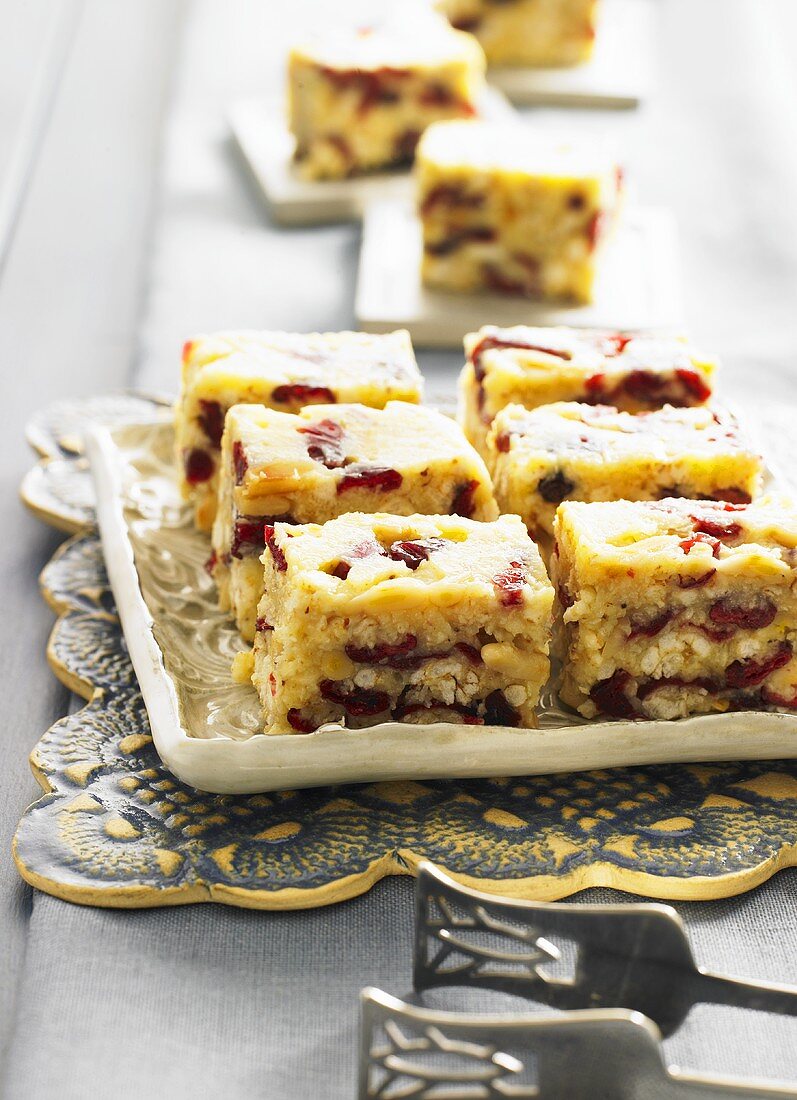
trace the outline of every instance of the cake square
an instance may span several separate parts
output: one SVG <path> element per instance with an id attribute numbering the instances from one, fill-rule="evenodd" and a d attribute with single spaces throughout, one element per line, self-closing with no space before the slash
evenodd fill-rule
<path id="1" fill-rule="evenodd" d="M 420 136 L 432 121 L 474 117 L 484 85 L 484 52 L 472 36 L 456 31 L 436 12 L 401 4 L 381 22 L 364 27 L 317 35 L 311 41 L 290 51 L 288 66 L 289 126 L 296 139 L 295 158 L 301 175 L 311 179 L 335 179 L 411 163 Z"/>
<path id="2" fill-rule="evenodd" d="M 393 399 L 415 403 L 421 400 L 423 386 L 408 333 L 402 330 L 381 335 L 352 332 L 304 334 L 242 331 L 199 336 L 187 342 L 183 351 L 181 392 L 176 409 L 175 428 L 178 472 L 183 496 L 193 502 L 197 527 L 210 531 L 215 514 L 218 483 L 218 462 L 226 412 L 237 403 L 261 404 L 291 413 L 307 405 L 338 402 L 357 402 L 380 409 Z"/>
<path id="3" fill-rule="evenodd" d="M 797 598 L 793 579 L 797 556 L 797 508 L 789 498 L 778 495 L 760 498 L 749 505 L 677 499 L 654 502 L 563 502 L 555 520 L 553 576 L 562 603 L 566 648 L 561 698 L 585 716 L 670 719 L 734 708 L 797 707 Z"/>
<path id="4" fill-rule="evenodd" d="M 591 302 L 599 256 L 617 218 L 622 192 L 622 170 L 604 144 L 585 138 L 567 140 L 520 123 L 494 123 L 473 121 L 437 123 L 426 130 L 419 144 L 417 159 L 417 205 L 423 231 L 422 279 L 426 286 L 452 291 L 469 292 L 485 290 L 552 301 Z"/>
<path id="5" fill-rule="evenodd" d="M 279 523 L 266 531 L 265 590 L 259 606 L 252 678 L 262 703 L 266 733 L 309 732 L 330 721 L 359 727 L 385 721 L 427 722 L 446 721 L 513 726 L 535 726 L 535 705 L 549 674 L 548 654 L 554 593 L 538 552 L 518 517 L 505 516 L 486 524 L 458 517 L 347 514 L 322 525 L 291 526 Z"/>
<path id="6" fill-rule="evenodd" d="M 562 501 L 656 500 L 669 497 L 722 500 L 737 504 L 750 502 L 761 487 L 763 463 L 761 457 L 740 435 L 733 415 L 703 407 L 677 409 L 670 406 L 646 413 L 633 414 L 610 407 L 563 402 L 528 410 L 519 405 L 510 405 L 498 413 L 487 436 L 488 462 L 501 512 L 520 514 L 533 538 L 552 537 L 555 511 Z"/>
<path id="7" fill-rule="evenodd" d="M 296 415 L 256 405 L 234 406 L 227 415 L 220 467 L 219 507 L 213 529 L 213 575 L 218 585 L 221 607 L 232 609 L 243 638 L 253 641 L 258 602 L 263 592 L 263 567 L 259 558 L 265 547 L 265 525 L 277 523 L 322 523 L 351 511 L 458 515 L 484 521 L 496 519 L 498 513 L 487 468 L 454 421 L 431 409 L 402 402 L 390 402 L 381 410 L 357 404 L 309 406 Z"/>
<path id="8" fill-rule="evenodd" d="M 460 377 L 460 419 L 468 439 L 484 454 L 486 432 L 496 414 L 509 403 L 531 408 L 566 400 L 609 405 L 628 412 L 644 412 L 668 404 L 678 408 L 705 404 L 712 395 L 716 362 L 693 348 L 684 336 L 520 326 L 504 329 L 486 325 L 477 332 L 464 336 L 466 362 Z"/>
<path id="9" fill-rule="evenodd" d="M 598 9 L 598 0 L 513 0 L 509 3 L 497 3 L 493 0 L 438 0 L 437 7 L 456 28 L 473 34 L 480 43 L 490 64 L 504 66 L 555 67 L 573 66 L 585 62 L 591 57 L 595 40 Z"/>

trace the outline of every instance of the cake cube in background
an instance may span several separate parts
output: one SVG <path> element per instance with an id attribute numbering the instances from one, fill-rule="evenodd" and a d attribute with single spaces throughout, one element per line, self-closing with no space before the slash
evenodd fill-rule
<path id="1" fill-rule="evenodd" d="M 296 141 L 295 158 L 302 176 L 314 179 L 334 179 L 411 163 L 419 137 L 430 123 L 441 120 L 474 117 L 484 88 L 485 58 L 475 38 L 454 30 L 442 16 L 422 5 L 400 4 L 374 25 L 324 33 L 291 50 L 288 68 L 289 124 Z"/>
<path id="2" fill-rule="evenodd" d="M 677 499 L 650 502 L 562 503 L 555 520 L 556 546 L 552 560 L 554 579 L 564 611 L 566 651 L 561 698 L 586 716 L 671 719 L 734 708 L 797 707 L 797 601 L 793 574 L 797 559 L 797 509 L 790 499 L 778 496 L 761 498 L 748 505 Z"/>
<path id="3" fill-rule="evenodd" d="M 402 330 L 378 336 L 355 332 L 305 334 L 241 331 L 199 336 L 187 342 L 183 351 L 181 390 L 176 409 L 176 444 L 178 469 L 183 496 L 193 502 L 198 528 L 210 531 L 215 514 L 218 483 L 218 461 L 226 413 L 235 403 L 260 404 L 291 413 L 313 403 L 357 402 L 380 409 L 390 401 L 420 402 L 423 386 L 408 333 Z"/>
<path id="4" fill-rule="evenodd" d="M 471 33 L 478 39 L 490 64 L 502 66 L 557 67 L 575 65 L 587 61 L 592 54 L 596 31 L 599 0 L 503 0 L 437 0 L 437 7 L 451 22 L 454 27 Z"/>
<path id="5" fill-rule="evenodd" d="M 276 523 L 322 523 L 348 512 L 390 512 L 397 515 L 428 514 L 457 514 L 479 520 L 494 520 L 498 514 L 487 469 L 454 421 L 433 410 L 402 402 L 391 402 L 382 410 L 359 405 L 310 406 L 295 415 L 256 405 L 236 405 L 227 415 L 220 468 L 219 506 L 213 529 L 213 575 L 218 585 L 221 607 L 232 609 L 241 632 L 248 641 L 254 640 L 257 605 L 263 591 L 263 566 L 259 558 L 265 547 L 265 527 Z"/>
<path id="6" fill-rule="evenodd" d="M 587 138 L 565 139 L 523 123 L 441 122 L 430 127 L 419 142 L 417 161 L 417 204 L 423 231 L 422 279 L 426 286 L 456 291 L 488 290 L 540 299 L 591 302 L 599 257 L 617 219 L 622 191 L 622 171 L 604 144 Z"/>
<path id="7" fill-rule="evenodd" d="M 749 503 L 761 488 L 763 461 L 739 433 L 735 419 L 729 413 L 715 412 L 706 407 L 679 409 L 670 407 L 635 415 L 607 406 L 594 406 L 577 403 L 559 403 L 528 410 L 513 404 L 497 413 L 487 438 L 488 461 L 501 511 L 520 515 L 533 537 L 552 536 L 555 511 L 562 501 L 657 500 L 668 496 Z"/>
<path id="8" fill-rule="evenodd" d="M 537 549 L 518 517 L 506 516 L 487 524 L 461 518 L 349 514 L 322 525 L 291 526 L 279 524 L 269 531 L 265 563 L 265 591 L 259 606 L 253 679 L 262 703 L 266 733 L 309 732 L 330 721 L 359 727 L 387 721 L 426 722 L 444 721 L 505 726 L 535 726 L 535 705 L 549 674 L 549 649 L 554 592 Z"/>
<path id="9" fill-rule="evenodd" d="M 564 400 L 611 405 L 628 412 L 644 412 L 668 404 L 678 407 L 702 405 L 711 397 L 715 362 L 701 354 L 682 336 L 624 333 L 557 327 L 546 328 L 518 326 L 507 329 L 486 326 L 464 339 L 466 362 L 460 377 L 459 417 L 468 438 L 484 455 L 486 433 L 496 413 L 511 403 L 531 408 Z"/>

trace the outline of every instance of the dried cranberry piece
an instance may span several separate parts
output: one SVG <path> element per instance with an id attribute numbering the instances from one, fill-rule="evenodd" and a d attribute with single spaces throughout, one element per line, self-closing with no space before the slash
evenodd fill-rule
<path id="1" fill-rule="evenodd" d="M 204 564 L 204 569 L 211 577 L 218 563 L 218 556 L 216 550 L 214 549 L 209 557 Z"/>
<path id="2" fill-rule="evenodd" d="M 476 16 L 474 17 L 463 17 L 452 20 L 452 26 L 458 30 L 472 33 L 478 28 L 482 21 L 481 17 Z"/>
<path id="3" fill-rule="evenodd" d="M 427 254 L 434 256 L 443 256 L 448 255 L 456 251 L 465 243 L 469 241 L 484 242 L 489 242 L 495 239 L 495 230 L 488 227 L 474 227 L 464 229 L 438 241 L 425 243 L 424 248 Z"/>
<path id="4" fill-rule="evenodd" d="M 654 405 L 662 402 L 666 389 L 666 384 L 661 377 L 647 370 L 638 369 L 630 372 L 622 383 L 622 387 L 628 395 L 639 401 Z"/>
<path id="5" fill-rule="evenodd" d="M 700 533 L 718 540 L 729 540 L 738 537 L 742 532 L 742 526 L 735 522 L 723 523 L 707 517 L 692 516 L 696 531 Z M 718 550 L 714 556 L 718 556 Z"/>
<path id="6" fill-rule="evenodd" d="M 475 494 L 479 487 L 479 480 L 472 479 L 462 483 L 456 487 L 450 509 L 450 513 L 454 515 L 458 515 L 464 518 L 471 518 L 475 510 L 475 504 L 474 500 Z"/>
<path id="7" fill-rule="evenodd" d="M 402 475 L 394 469 L 386 467 L 370 466 L 363 464 L 351 464 L 345 468 L 346 472 L 337 483 L 337 493 L 339 494 L 354 488 L 364 488 L 387 491 L 399 488 L 403 480 Z"/>
<path id="8" fill-rule="evenodd" d="M 316 724 L 303 717 L 300 711 L 295 708 L 290 708 L 287 714 L 287 719 L 292 728 L 298 732 L 305 733 L 312 733 L 318 728 Z"/>
<path id="9" fill-rule="evenodd" d="M 500 432 L 495 439 L 496 450 L 501 453 L 509 453 L 511 442 L 511 433 L 505 432 Z"/>
<path id="10" fill-rule="evenodd" d="M 724 626 L 712 628 L 704 624 L 697 624 L 697 629 L 712 641 L 717 642 L 723 642 L 728 640 L 736 633 L 736 627 L 732 626 Z"/>
<path id="11" fill-rule="evenodd" d="M 718 490 L 714 495 L 714 499 L 731 503 L 739 507 L 743 507 L 751 503 L 752 498 L 747 492 L 738 487 L 729 487 Z"/>
<path id="12" fill-rule="evenodd" d="M 694 588 L 702 587 L 709 583 L 716 573 L 716 569 L 712 568 L 700 576 L 694 577 L 679 575 L 678 580 L 678 584 L 681 589 L 686 590 Z"/>
<path id="13" fill-rule="evenodd" d="M 758 685 L 774 671 L 788 664 L 792 656 L 792 645 L 787 642 L 781 642 L 770 656 L 759 661 L 754 658 L 749 658 L 732 662 L 725 671 L 726 682 L 729 687 L 740 689 Z"/>
<path id="14" fill-rule="evenodd" d="M 677 610 L 673 608 L 667 608 L 651 619 L 643 623 L 632 622 L 632 628 L 628 636 L 630 640 L 637 637 L 653 637 L 659 634 L 672 620 L 677 615 Z"/>
<path id="15" fill-rule="evenodd" d="M 390 664 L 393 659 L 403 657 L 412 652 L 417 647 L 417 638 L 411 634 L 407 634 L 402 642 L 392 644 L 386 643 L 381 643 L 373 647 L 358 647 L 348 643 L 345 647 L 345 651 L 348 657 L 357 663 L 372 664 Z"/>
<path id="16" fill-rule="evenodd" d="M 559 601 L 564 609 L 567 609 L 574 605 L 575 601 L 573 597 L 570 594 L 563 582 L 559 582 L 557 589 Z"/>
<path id="17" fill-rule="evenodd" d="M 729 625 L 746 629 L 761 629 L 771 624 L 777 614 L 777 606 L 770 600 L 766 600 L 755 606 L 746 607 L 734 605 L 727 599 L 720 599 L 713 604 L 709 611 L 709 617 L 712 622 L 723 625 Z"/>
<path id="18" fill-rule="evenodd" d="M 498 293 L 512 295 L 524 295 L 528 292 L 526 285 L 523 281 L 509 277 L 495 265 L 491 263 L 485 263 L 482 267 L 482 275 L 485 286 Z"/>
<path id="19" fill-rule="evenodd" d="M 198 448 L 194 448 L 184 452 L 183 460 L 186 481 L 191 485 L 202 483 L 212 479 L 215 467 L 212 456 L 205 450 Z"/>
<path id="20" fill-rule="evenodd" d="M 607 216 L 605 211 L 596 211 L 592 216 L 587 226 L 587 237 L 590 249 L 594 249 L 603 235 L 605 231 L 607 223 Z"/>
<path id="21" fill-rule="evenodd" d="M 492 578 L 492 582 L 496 591 L 500 603 L 504 606 L 516 606 L 523 603 L 523 589 L 526 578 L 526 570 L 523 562 L 511 561 L 506 569 Z"/>
<path id="22" fill-rule="evenodd" d="M 265 546 L 265 519 L 242 517 L 235 522 L 230 550 L 231 555 L 239 560 L 246 556 L 252 556 Z"/>
<path id="23" fill-rule="evenodd" d="M 256 619 L 255 628 L 257 632 L 262 633 L 270 631 L 274 629 L 273 625 L 267 622 L 267 621 L 263 616 Z"/>
<path id="24" fill-rule="evenodd" d="M 598 372 L 588 377 L 585 382 L 586 396 L 587 403 L 594 403 L 598 402 L 602 399 L 605 392 L 605 373 L 601 372 Z"/>
<path id="25" fill-rule="evenodd" d="M 281 404 L 296 402 L 303 404 L 320 403 L 336 403 L 336 397 L 330 388 L 317 384 L 304 384 L 296 383 L 280 385 L 272 391 L 271 397 L 274 402 Z"/>
<path id="26" fill-rule="evenodd" d="M 232 455 L 235 484 L 241 485 L 248 470 L 248 463 L 243 446 L 240 441 L 233 442 L 233 455 Z"/>
<path id="27" fill-rule="evenodd" d="M 675 372 L 676 375 L 689 395 L 699 402 L 704 402 L 710 397 L 712 392 L 711 388 L 697 371 L 691 369 L 677 368 Z"/>
<path id="28" fill-rule="evenodd" d="M 347 713 L 356 716 L 369 716 L 378 714 L 388 709 L 390 701 L 387 693 L 379 691 L 355 688 L 347 692 L 339 686 L 339 682 L 325 680 L 321 682 L 319 690 L 323 698 L 343 707 Z"/>
<path id="29" fill-rule="evenodd" d="M 406 541 L 398 541 L 392 544 L 387 552 L 387 556 L 395 561 L 404 563 L 410 570 L 415 571 L 425 561 L 429 559 L 431 553 L 446 546 L 447 540 L 436 536 L 424 540 Z"/>
<path id="30" fill-rule="evenodd" d="M 187 340 L 184 344 L 182 350 L 182 361 L 185 362 L 189 359 L 192 353 L 194 346 L 194 340 Z"/>
<path id="31" fill-rule="evenodd" d="M 693 548 L 699 544 L 704 544 L 709 545 L 712 549 L 713 558 L 719 558 L 722 544 L 719 539 L 713 536 L 709 532 L 698 530 L 698 533 L 691 537 L 680 541 L 679 544 L 685 555 L 688 555 Z"/>
<path id="32" fill-rule="evenodd" d="M 386 556 L 384 549 L 373 539 L 366 539 L 353 546 L 349 552 L 349 560 L 340 560 L 330 572 L 339 579 L 345 580 L 349 574 L 353 561 L 363 559 L 375 555 Z"/>
<path id="33" fill-rule="evenodd" d="M 425 217 L 439 204 L 471 209 L 475 209 L 481 207 L 486 199 L 484 193 L 468 193 L 456 186 L 443 184 L 433 188 L 426 196 L 421 206 L 421 212 Z"/>
<path id="34" fill-rule="evenodd" d="M 649 680 L 640 685 L 637 691 L 637 697 L 642 701 L 655 691 L 670 686 L 674 686 L 686 688 L 700 688 L 711 693 L 717 692 L 721 687 L 717 682 L 708 678 L 697 678 L 693 680 L 688 680 L 678 677 L 661 677 L 663 678 Z"/>
<path id="35" fill-rule="evenodd" d="M 218 448 L 221 444 L 225 419 L 225 411 L 219 402 L 200 399 L 199 403 L 200 411 L 197 418 L 200 426 L 211 443 Z"/>
<path id="36" fill-rule="evenodd" d="M 508 702 L 502 691 L 496 689 L 487 696 L 484 701 L 485 707 L 485 722 L 490 725 L 517 727 L 520 723 L 520 712 Z"/>
<path id="37" fill-rule="evenodd" d="M 313 424 L 296 429 L 300 433 L 306 435 L 310 438 L 307 449 L 309 457 L 320 462 L 329 469 L 336 469 L 345 465 L 346 457 L 343 447 L 344 431 L 340 424 L 330 419 L 326 418 Z"/>
<path id="38" fill-rule="evenodd" d="M 574 482 L 567 477 L 561 469 L 560 469 L 540 480 L 536 489 L 546 502 L 559 505 L 575 488 Z"/>
<path id="39" fill-rule="evenodd" d="M 471 664 L 478 665 L 482 663 L 481 653 L 479 649 L 467 643 L 461 642 L 456 644 L 454 648 L 460 652 Z"/>
<path id="40" fill-rule="evenodd" d="M 609 678 L 595 683 L 590 690 L 590 697 L 600 713 L 619 718 L 629 718 L 635 716 L 635 709 L 625 690 L 631 679 L 630 674 L 622 669 L 617 669 Z"/>
<path id="41" fill-rule="evenodd" d="M 619 332 L 611 333 L 601 334 L 599 341 L 600 351 L 608 358 L 612 358 L 620 355 L 624 350 L 627 345 L 633 338 L 634 336 Z"/>
<path id="42" fill-rule="evenodd" d="M 266 524 L 264 527 L 264 540 L 274 560 L 277 570 L 281 572 L 287 571 L 287 562 L 284 554 L 282 550 L 277 544 L 275 538 L 275 530 L 273 526 Z"/>
<path id="43" fill-rule="evenodd" d="M 450 106 L 456 102 L 456 97 L 449 88 L 442 84 L 435 82 L 425 86 L 421 91 L 418 97 L 418 101 L 422 106 L 431 107 L 446 107 Z"/>
<path id="44" fill-rule="evenodd" d="M 395 161 L 399 163 L 409 162 L 413 159 L 421 134 L 417 129 L 409 128 L 401 132 L 395 140 L 393 148 Z"/>

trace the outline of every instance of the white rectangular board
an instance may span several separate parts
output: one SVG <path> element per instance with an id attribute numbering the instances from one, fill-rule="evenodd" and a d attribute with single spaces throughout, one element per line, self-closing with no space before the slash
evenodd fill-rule
<path id="1" fill-rule="evenodd" d="M 228 112 L 232 133 L 241 156 L 275 221 L 284 225 L 306 225 L 359 220 L 370 201 L 405 197 L 412 194 L 412 175 L 409 169 L 380 172 L 338 180 L 304 180 L 293 163 L 295 140 L 287 128 L 284 104 L 277 100 L 248 99 L 233 103 Z M 481 106 L 481 117 L 496 121 L 516 118 L 515 111 L 501 92 L 488 88 Z"/>
<path id="2" fill-rule="evenodd" d="M 461 348 L 463 335 L 489 323 L 505 328 L 515 324 L 602 327 L 617 329 L 678 329 L 683 323 L 683 308 L 678 267 L 675 220 L 664 208 L 628 207 L 603 256 L 592 305 L 557 304 L 492 293 L 460 294 L 424 288 L 420 279 L 422 245 L 421 226 L 409 201 L 375 203 L 366 211 L 354 310 L 359 327 L 368 332 L 379 333 L 406 327 L 418 346 Z"/>
<path id="3" fill-rule="evenodd" d="M 560 68 L 494 67 L 488 71 L 489 81 L 519 106 L 539 105 L 599 108 L 635 108 L 650 92 L 654 67 L 653 51 L 655 11 L 651 0 L 603 0 L 603 10 L 599 18 L 593 55 L 589 61 L 581 65 Z"/>
<path id="4" fill-rule="evenodd" d="M 86 444 L 96 488 L 97 513 L 107 570 L 130 655 L 149 716 L 154 745 L 165 765 L 182 781 L 207 792 L 241 794 L 342 783 L 413 779 L 530 775 L 660 763 L 797 758 L 797 713 L 749 711 L 706 715 L 675 721 L 588 721 L 560 706 L 554 683 L 545 688 L 539 711 L 540 729 L 518 729 L 450 723 L 411 725 L 390 722 L 354 731 L 332 724 L 310 734 L 266 735 L 257 732 L 259 707 L 253 688 L 232 684 L 229 669 L 233 653 L 244 648 L 230 619 L 217 609 L 213 587 L 203 567 L 210 550 L 208 539 L 193 528 L 190 507 L 181 500 L 173 467 L 173 429 L 170 421 L 89 430 Z"/>

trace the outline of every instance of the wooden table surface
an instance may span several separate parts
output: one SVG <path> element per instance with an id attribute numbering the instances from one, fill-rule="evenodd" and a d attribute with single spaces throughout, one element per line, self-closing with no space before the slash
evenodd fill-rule
<path id="1" fill-rule="evenodd" d="M 4 599 L 0 633 L 0 664 L 6 717 L 0 752 L 0 1094 L 7 1097 L 160 1096 L 348 1097 L 353 1093 L 358 988 L 376 983 L 399 995 L 410 987 L 411 884 L 385 881 L 371 895 L 329 910 L 298 914 L 246 914 L 207 906 L 172 912 L 120 913 L 84 910 L 35 893 L 18 879 L 9 854 L 18 817 L 37 792 L 26 758 L 41 732 L 73 704 L 47 668 L 44 652 L 53 617 L 38 596 L 37 575 L 60 539 L 23 511 L 16 498 L 18 482 L 32 460 L 21 435 L 26 417 L 48 400 L 139 385 L 174 390 L 179 346 L 192 331 L 235 326 L 313 329 L 350 327 L 359 230 L 353 225 L 281 232 L 271 226 L 231 151 L 223 109 L 231 98 L 277 86 L 279 53 L 298 23 L 312 18 L 320 1 L 235 0 L 234 4 L 148 0 L 7 0 L 0 40 L 0 337 L 7 393 L 0 445 L 0 562 Z M 690 331 L 722 355 L 727 393 L 797 402 L 797 17 L 793 0 L 659 0 L 658 87 L 644 111 L 571 116 L 582 125 L 606 127 L 624 143 L 640 195 L 677 213 Z M 797 984 L 797 872 L 784 872 L 749 896 L 681 908 L 701 962 L 715 969 Z M 666 1050 L 688 1069 L 797 1079 L 797 1022 L 700 1008 Z M 420 354 L 424 371 L 438 379 L 454 377 L 456 353 Z M 546 110 L 535 117 L 549 127 L 562 117 Z"/>

